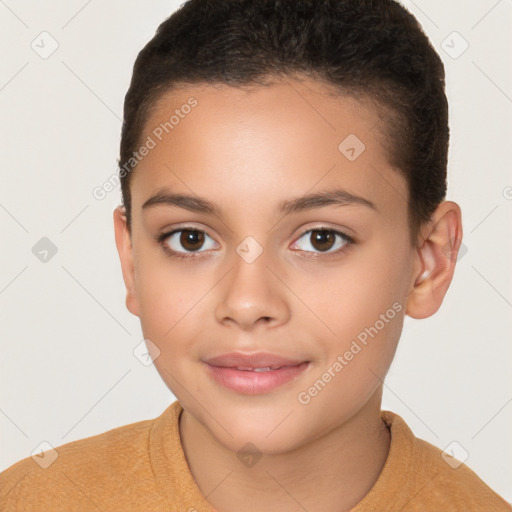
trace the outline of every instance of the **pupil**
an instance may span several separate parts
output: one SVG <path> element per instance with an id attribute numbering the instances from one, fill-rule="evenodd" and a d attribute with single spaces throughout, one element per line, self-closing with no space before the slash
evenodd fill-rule
<path id="1" fill-rule="evenodd" d="M 334 241 L 334 235 L 332 232 L 324 230 L 315 230 L 311 232 L 312 244 L 316 249 L 322 251 L 326 251 L 333 247 Z"/>
<path id="2" fill-rule="evenodd" d="M 204 234 L 198 231 L 187 230 L 183 230 L 180 238 L 180 242 L 183 247 L 188 250 L 194 250 L 199 249 L 204 242 Z"/>

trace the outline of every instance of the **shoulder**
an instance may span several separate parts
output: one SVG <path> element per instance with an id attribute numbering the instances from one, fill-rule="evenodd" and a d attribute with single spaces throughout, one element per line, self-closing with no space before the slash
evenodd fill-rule
<path id="1" fill-rule="evenodd" d="M 439 504 L 440 507 L 450 503 L 457 504 L 453 507 L 454 511 L 474 511 L 485 510 L 489 512 L 512 511 L 512 506 L 491 489 L 476 473 L 465 464 L 439 448 L 421 439 L 416 439 L 417 452 L 419 456 L 418 463 L 418 469 L 430 480 L 423 483 L 428 486 L 429 499 L 432 504 Z M 445 508 L 443 510 L 453 510 Z"/>
<path id="2" fill-rule="evenodd" d="M 484 510 L 488 512 L 512 512 L 512 506 L 495 492 L 472 470 L 464 463 L 456 459 L 453 455 L 426 441 L 415 437 L 411 430 L 401 417 L 388 411 L 383 411 L 383 418 L 391 427 L 392 436 L 395 436 L 399 446 L 395 446 L 395 450 L 401 453 L 402 462 L 400 466 L 407 474 L 403 475 L 407 482 L 404 487 L 409 493 L 407 505 L 403 511 L 430 510 L 442 510 L 446 512 L 474 512 Z"/>
<path id="3" fill-rule="evenodd" d="M 149 434 L 156 420 L 152 419 L 130 424 L 87 438 L 64 444 L 19 461 L 0 474 L 0 510 L 32 510 L 36 508 L 56 510 L 63 502 L 73 504 L 66 510 L 75 510 L 74 506 L 81 507 L 80 503 L 95 503 L 95 499 L 100 500 L 105 488 L 114 490 L 128 487 L 138 479 L 144 480 L 151 474 L 149 456 Z"/>

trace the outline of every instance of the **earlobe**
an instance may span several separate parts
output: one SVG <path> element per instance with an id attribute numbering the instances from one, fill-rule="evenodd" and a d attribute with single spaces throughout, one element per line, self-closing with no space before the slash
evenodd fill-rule
<path id="1" fill-rule="evenodd" d="M 448 200 L 439 205 L 432 217 L 432 221 L 425 226 L 422 235 L 423 242 L 417 248 L 418 265 L 419 271 L 413 278 L 413 284 L 407 300 L 406 314 L 414 318 L 426 318 L 434 314 L 440 307 L 453 277 L 458 253 L 462 239 L 462 228 L 460 207 L 455 203 Z"/>
<path id="2" fill-rule="evenodd" d="M 132 240 L 131 234 L 127 224 L 126 212 L 124 206 L 117 206 L 113 213 L 115 236 L 116 245 L 120 259 L 123 278 L 126 289 L 126 305 L 128 310 L 137 317 L 138 315 L 138 307 L 137 298 L 135 290 L 135 279 L 134 262 Z"/>

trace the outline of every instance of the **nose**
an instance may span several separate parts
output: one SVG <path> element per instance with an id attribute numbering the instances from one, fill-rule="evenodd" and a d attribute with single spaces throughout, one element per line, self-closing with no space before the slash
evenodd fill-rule
<path id="1" fill-rule="evenodd" d="M 284 324 L 289 320 L 290 316 L 289 302 L 286 295 L 287 290 L 278 276 L 279 272 L 271 262 L 265 250 L 257 259 L 249 263 L 236 253 L 233 259 L 233 267 L 222 283 L 215 312 L 217 321 L 228 326 L 236 326 L 240 329 L 246 331 L 252 330 L 262 325 L 271 328 Z"/>

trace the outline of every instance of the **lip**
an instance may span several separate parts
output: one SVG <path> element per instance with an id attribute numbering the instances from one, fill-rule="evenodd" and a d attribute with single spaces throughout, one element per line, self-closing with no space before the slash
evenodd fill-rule
<path id="1" fill-rule="evenodd" d="M 267 393 L 289 382 L 304 372 L 309 365 L 310 361 L 287 358 L 274 354 L 261 352 L 253 354 L 231 353 L 217 356 L 203 360 L 212 378 L 221 385 L 229 389 L 243 394 L 252 395 Z M 265 371 L 254 371 L 255 368 L 271 368 Z"/>

